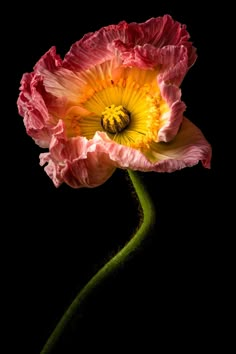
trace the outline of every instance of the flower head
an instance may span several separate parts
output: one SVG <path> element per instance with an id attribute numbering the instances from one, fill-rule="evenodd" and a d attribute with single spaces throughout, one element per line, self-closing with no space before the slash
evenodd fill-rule
<path id="1" fill-rule="evenodd" d="M 20 115 L 24 116 L 24 122 L 27 132 L 37 144 L 48 151 L 40 154 L 40 164 L 46 165 L 45 170 L 57 187 L 64 182 L 74 188 L 85 187 L 95 187 L 105 182 L 112 174 L 116 168 L 130 169 L 144 171 L 171 172 L 188 166 L 192 166 L 201 161 L 204 167 L 210 168 L 211 148 L 199 129 L 183 116 L 186 106 L 181 100 L 180 85 L 185 75 L 196 59 L 196 51 L 189 39 L 189 35 L 185 27 L 172 19 L 169 15 L 153 18 L 143 23 L 127 23 L 123 21 L 116 25 L 107 26 L 93 33 L 89 33 L 71 47 L 63 61 L 57 54 L 54 46 L 35 64 L 33 73 L 25 73 L 22 78 L 19 97 L 17 102 Z"/>

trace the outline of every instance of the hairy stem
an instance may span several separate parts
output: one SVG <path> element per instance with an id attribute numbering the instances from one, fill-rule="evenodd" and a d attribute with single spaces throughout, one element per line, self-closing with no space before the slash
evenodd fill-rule
<path id="1" fill-rule="evenodd" d="M 51 353 L 66 328 L 78 312 L 79 309 L 90 293 L 124 263 L 139 247 L 142 242 L 149 233 L 152 226 L 153 226 L 155 217 L 155 210 L 149 195 L 143 185 L 136 172 L 128 170 L 129 177 L 133 185 L 142 210 L 143 216 L 139 228 L 128 243 L 112 258 L 94 275 L 78 294 L 60 320 L 41 351 L 41 354 L 47 354 Z"/>

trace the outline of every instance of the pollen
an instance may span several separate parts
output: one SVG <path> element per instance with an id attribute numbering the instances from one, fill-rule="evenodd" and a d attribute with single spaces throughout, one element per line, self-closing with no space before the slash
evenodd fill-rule
<path id="1" fill-rule="evenodd" d="M 117 106 L 113 104 L 107 107 L 106 107 L 101 116 L 101 124 L 104 130 L 111 134 L 116 134 L 121 132 L 126 128 L 129 126 L 131 120 L 131 116 L 129 111 L 124 107 L 121 105 Z"/>

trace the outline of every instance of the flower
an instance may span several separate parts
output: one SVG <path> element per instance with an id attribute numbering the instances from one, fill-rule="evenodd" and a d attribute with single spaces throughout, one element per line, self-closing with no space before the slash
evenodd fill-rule
<path id="1" fill-rule="evenodd" d="M 63 61 L 57 53 L 54 46 L 35 64 L 33 73 L 25 73 L 22 78 L 19 96 L 17 102 L 19 113 L 24 119 L 26 131 L 40 147 L 48 149 L 48 151 L 40 154 L 40 164 L 45 165 L 45 171 L 57 187 L 64 182 L 74 188 L 99 186 L 107 180 L 117 168 L 145 171 L 170 172 L 194 165 L 201 161 L 204 167 L 210 168 L 211 147 L 200 130 L 183 115 L 186 107 L 181 100 L 180 85 L 185 75 L 196 59 L 196 50 L 189 40 L 190 36 L 185 26 L 173 20 L 168 14 L 162 17 L 152 18 L 143 23 L 127 23 L 123 21 L 118 24 L 104 27 L 93 33 L 88 33 L 80 40 L 73 44 Z"/>

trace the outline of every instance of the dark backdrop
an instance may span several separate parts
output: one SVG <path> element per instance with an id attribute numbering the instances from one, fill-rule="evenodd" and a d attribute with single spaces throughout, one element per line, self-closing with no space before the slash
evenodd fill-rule
<path id="1" fill-rule="evenodd" d="M 156 210 L 156 225 L 150 236 L 136 255 L 94 293 L 82 310 L 80 317 L 60 343 L 55 353 L 71 354 L 113 351 L 117 346 L 127 346 L 133 354 L 143 343 L 146 347 L 144 353 L 157 353 L 163 346 L 177 350 L 188 348 L 191 353 L 195 347 L 200 350 L 205 340 L 205 348 L 211 348 L 212 343 L 220 343 L 220 336 L 216 335 L 220 322 L 219 317 L 222 311 L 218 294 L 221 286 L 223 250 L 221 246 L 222 234 L 218 234 L 224 207 L 222 202 L 224 178 L 221 168 L 223 164 L 223 154 L 219 141 L 218 129 L 222 119 L 219 102 L 220 96 L 217 73 L 220 54 L 217 48 L 220 30 L 218 20 L 222 9 L 215 7 L 207 10 L 203 3 L 161 1 L 153 3 L 122 1 L 105 3 L 75 2 L 53 3 L 49 2 L 14 4 L 15 18 L 10 20 L 11 10 L 6 11 L 9 29 L 7 56 L 7 64 L 11 86 L 7 91 L 8 109 L 3 118 L 5 125 L 4 155 L 8 167 L 4 169 L 3 195 L 8 195 L 4 204 L 4 221 L 8 222 L 2 236 L 9 242 L 8 277 L 13 288 L 12 294 L 14 315 L 10 317 L 10 330 L 17 339 L 19 352 L 37 354 L 65 310 L 79 290 L 102 265 L 123 246 L 137 226 L 137 205 L 132 195 L 125 171 L 119 170 L 103 185 L 94 189 L 83 189 L 75 190 L 65 185 L 56 189 L 39 164 L 40 148 L 26 135 L 22 120 L 17 111 L 16 105 L 21 77 L 24 72 L 30 72 L 36 62 L 51 46 L 56 45 L 58 53 L 63 57 L 73 43 L 86 33 L 122 20 L 139 22 L 168 13 L 176 20 L 186 24 L 192 40 L 198 51 L 198 59 L 187 75 L 182 85 L 183 99 L 187 105 L 186 114 L 203 132 L 213 148 L 212 167 L 209 171 L 199 165 L 170 174 L 139 173 L 152 197 Z M 9 341 L 9 352 L 14 343 Z"/>

